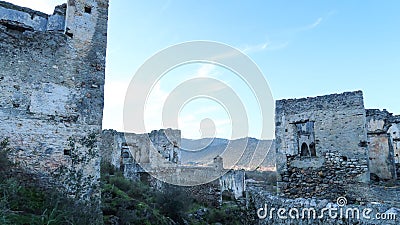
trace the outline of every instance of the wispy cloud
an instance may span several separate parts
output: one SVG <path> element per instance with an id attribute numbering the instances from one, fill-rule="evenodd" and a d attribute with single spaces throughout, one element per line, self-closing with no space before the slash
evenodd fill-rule
<path id="1" fill-rule="evenodd" d="M 257 44 L 250 45 L 246 45 L 240 49 L 245 53 L 248 54 L 266 51 L 270 51 L 279 50 L 283 49 L 289 46 L 290 42 L 290 41 L 286 40 L 288 41 L 267 41 Z M 324 18 L 320 17 L 317 20 L 310 24 L 300 27 L 289 29 L 286 33 L 285 31 L 287 37 L 292 36 L 305 31 L 311 30 L 316 28 L 322 23 L 323 19 Z"/>
<path id="2" fill-rule="evenodd" d="M 225 75 L 232 73 L 231 72 L 227 70 L 230 70 L 216 64 L 208 63 L 203 63 L 194 73 L 193 77 L 189 79 L 196 78 L 206 78 L 204 77 L 212 78 L 216 79 L 222 82 L 226 85 L 229 86 L 232 81 L 230 77 Z M 222 90 L 219 88 L 217 88 L 213 91 L 219 90 Z M 207 88 L 208 91 L 212 91 L 210 88 Z"/>
<path id="3" fill-rule="evenodd" d="M 247 54 L 255 53 L 259 52 L 280 50 L 285 48 L 289 46 L 291 42 L 291 39 L 303 32 L 309 31 L 317 28 L 323 24 L 323 22 L 336 13 L 337 12 L 333 10 L 324 16 L 319 17 L 313 22 L 309 24 L 303 26 L 287 29 L 286 31 L 279 35 L 280 36 L 284 36 L 283 38 L 281 37 L 280 39 L 287 39 L 283 41 L 273 41 L 269 40 L 256 44 L 248 44 L 241 48 L 239 49 L 242 51 Z"/>
<path id="4" fill-rule="evenodd" d="M 317 27 L 319 25 L 320 25 L 323 19 L 322 17 L 318 18 L 313 24 L 309 25 L 308 29 L 309 27 L 309 29 L 313 29 Z"/>
<path id="5" fill-rule="evenodd" d="M 266 50 L 270 45 L 270 43 L 269 42 L 265 42 L 263 43 L 252 45 L 246 45 L 245 47 L 241 48 L 241 51 L 247 54 L 250 53 L 262 51 Z"/>
<path id="6" fill-rule="evenodd" d="M 200 66 L 200 67 L 195 73 L 195 77 L 209 77 L 213 75 L 216 75 L 216 71 L 215 70 L 217 66 L 213 64 L 208 63 L 204 63 L 204 64 Z"/>
<path id="7" fill-rule="evenodd" d="M 247 54 L 255 53 L 265 51 L 273 51 L 282 49 L 286 48 L 289 44 L 289 42 L 287 41 L 285 42 L 278 43 L 268 42 L 264 42 L 259 44 L 251 45 L 246 45 L 245 47 L 241 48 L 241 51 Z"/>
<path id="8" fill-rule="evenodd" d="M 308 25 L 296 28 L 295 28 L 290 32 L 297 33 L 307 31 L 315 29 L 320 26 L 332 16 L 337 12 L 334 10 L 332 10 L 325 15 L 318 18 L 312 23 L 308 24 Z"/>
<path id="9" fill-rule="evenodd" d="M 323 17 L 320 17 L 318 18 L 312 23 L 305 26 L 293 29 L 293 32 L 297 33 L 300 32 L 312 30 L 318 27 L 319 26 L 320 26 L 324 19 Z"/>

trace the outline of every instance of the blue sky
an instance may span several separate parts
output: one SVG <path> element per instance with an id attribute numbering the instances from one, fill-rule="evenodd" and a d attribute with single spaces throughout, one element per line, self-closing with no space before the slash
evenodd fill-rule
<path id="1" fill-rule="evenodd" d="M 160 50 L 172 45 L 191 40 L 208 40 L 222 42 L 244 51 L 261 69 L 270 86 L 274 99 L 307 97 L 363 89 L 366 108 L 387 109 L 396 114 L 400 114 L 399 88 L 400 80 L 400 1 L 369 1 L 365 0 L 351 1 L 213 1 L 116 1 L 111 0 L 110 5 L 104 115 L 103 128 L 123 129 L 122 121 L 123 103 L 126 88 L 135 72 L 147 59 Z M 162 127 L 160 119 L 163 101 L 171 90 L 182 81 L 199 75 L 217 78 L 231 85 L 245 103 L 248 115 L 250 129 L 249 136 L 259 137 L 260 128 L 260 119 L 256 101 L 243 83 L 232 73 L 224 68 L 201 64 L 194 64 L 175 69 L 167 74 L 156 85 L 149 99 L 149 106 L 146 115 L 146 129 L 157 129 Z M 229 117 L 221 106 L 207 99 L 190 102 L 181 112 L 179 128 L 183 130 L 183 137 L 199 138 L 199 122 L 204 118 L 212 118 L 217 127 L 217 136 L 230 138 L 230 128 Z M 48 12 L 55 5 L 62 1 L 48 1 L 42 0 L 24 1 L 14 0 L 14 2 Z M 274 129 L 271 125 L 270 134 L 272 139 Z"/>

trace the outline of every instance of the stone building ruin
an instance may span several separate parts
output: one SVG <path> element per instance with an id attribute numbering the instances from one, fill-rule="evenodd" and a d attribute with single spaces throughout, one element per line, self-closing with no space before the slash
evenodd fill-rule
<path id="1" fill-rule="evenodd" d="M 209 165 L 194 166 L 181 164 L 181 131 L 170 129 L 160 129 L 147 134 L 122 133 L 114 130 L 103 130 L 101 153 L 103 162 L 107 162 L 114 166 L 117 170 L 122 171 L 125 177 L 131 180 L 141 180 L 160 190 L 167 188 L 171 185 L 184 184 L 181 188 L 182 191 L 188 192 L 195 198 L 201 201 L 209 204 L 218 206 L 222 201 L 222 195 L 229 196 L 233 199 L 238 199 L 244 197 L 245 185 L 245 174 L 243 170 L 228 170 L 224 169 L 222 157 L 218 156 L 214 158 L 213 163 Z M 189 177 L 196 180 L 198 183 L 186 183 Z M 151 176 L 156 174 L 164 177 Z"/>
<path id="2" fill-rule="evenodd" d="M 367 120 L 368 141 L 369 149 L 370 171 L 373 178 L 387 180 L 398 178 L 400 178 L 400 173 L 399 168 L 400 162 L 399 158 L 400 152 L 400 116 L 394 116 L 386 110 L 381 111 L 376 109 L 366 110 Z"/>
<path id="3" fill-rule="evenodd" d="M 391 114 L 386 111 L 364 109 L 363 95 L 362 91 L 356 91 L 311 98 L 280 100 L 276 102 L 276 161 L 278 177 L 278 192 L 285 196 L 298 197 L 317 197 L 334 199 L 340 196 L 348 195 L 357 186 L 366 186 L 370 181 L 370 176 L 380 180 L 393 180 L 397 178 L 396 171 L 399 167 L 399 117 Z"/>
<path id="4" fill-rule="evenodd" d="M 103 97 L 107 36 L 108 0 L 69 0 L 68 3 L 56 7 L 53 16 L 5 2 L 0 1 L 0 69 L 0 141 L 6 140 L 14 151 L 10 153 L 10 158 L 46 185 L 55 185 L 62 188 L 71 197 L 82 200 L 93 200 L 100 203 L 100 166 L 99 143 L 102 125 Z"/>
<path id="5" fill-rule="evenodd" d="M 152 131 L 148 134 L 123 133 L 112 130 L 104 130 L 102 136 L 102 144 L 101 153 L 103 161 L 111 163 L 115 168 L 124 172 L 125 176 L 131 179 L 134 179 L 133 175 L 138 176 L 140 171 L 151 170 L 151 167 L 170 167 L 180 164 L 180 150 L 181 132 L 180 130 L 166 129 Z"/>
<path id="6" fill-rule="evenodd" d="M 52 16 L 5 2 L 0 1 L 0 105 L 0 142 L 8 144 L 12 151 L 9 156 L 11 160 L 19 165 L 45 186 L 57 186 L 73 198 L 86 201 L 93 201 L 99 207 L 100 199 L 100 160 L 108 162 L 130 179 L 146 179 L 154 188 L 168 188 L 165 182 L 150 176 L 149 172 L 166 173 L 170 183 L 180 183 L 187 177 L 194 177 L 205 182 L 200 185 L 188 185 L 181 189 L 190 193 L 196 198 L 214 205 L 219 205 L 225 195 L 239 200 L 248 189 L 257 187 L 246 187 L 244 170 L 224 170 L 223 159 L 217 156 L 210 165 L 190 166 L 181 164 L 181 134 L 179 130 L 166 129 L 144 134 L 122 133 L 111 130 L 101 131 L 104 99 L 105 62 L 107 39 L 108 0 L 70 0 L 65 4 L 56 7 Z M 387 199 L 400 195 L 398 189 L 396 195 L 382 187 L 373 189 L 368 186 L 375 181 L 390 181 L 400 178 L 400 116 L 395 116 L 385 110 L 365 110 L 362 91 L 310 98 L 281 100 L 276 102 L 276 164 L 278 176 L 278 192 L 289 197 L 315 197 L 333 199 L 345 195 L 350 198 L 364 197 L 368 200 L 382 200 L 382 193 L 389 193 Z"/>

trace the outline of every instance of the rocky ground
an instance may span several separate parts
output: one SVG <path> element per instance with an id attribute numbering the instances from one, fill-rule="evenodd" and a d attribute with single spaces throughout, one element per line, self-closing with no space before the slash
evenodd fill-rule
<path id="1" fill-rule="evenodd" d="M 348 204 L 346 199 L 342 198 L 335 202 L 324 199 L 308 198 L 303 198 L 289 199 L 272 194 L 262 188 L 256 187 L 248 187 L 247 191 L 249 192 L 249 201 L 258 209 L 263 208 L 260 212 L 262 216 L 266 216 L 267 217 L 259 220 L 255 224 L 265 225 L 266 224 L 330 224 L 376 224 L 391 224 L 395 225 L 400 223 L 400 208 L 394 207 L 393 205 L 376 202 L 365 202 L 353 204 Z M 308 216 L 308 211 L 305 211 L 304 217 L 302 217 L 302 209 L 315 209 L 316 213 L 316 217 Z M 286 212 L 278 215 L 278 209 L 282 208 L 286 210 Z M 299 218 L 296 218 L 296 208 L 299 212 Z M 357 209 L 354 215 L 353 217 L 352 210 Z M 361 213 L 357 219 L 357 210 Z M 288 214 L 291 209 L 293 214 Z M 331 208 L 332 214 L 328 214 Z M 366 216 L 362 215 L 364 211 Z M 272 207 L 274 209 L 271 214 Z M 266 211 L 267 215 L 263 215 Z M 283 214 L 283 217 L 278 216 Z"/>

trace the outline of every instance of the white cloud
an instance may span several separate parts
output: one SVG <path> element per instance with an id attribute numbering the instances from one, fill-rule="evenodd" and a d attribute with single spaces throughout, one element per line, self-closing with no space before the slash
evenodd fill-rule
<path id="1" fill-rule="evenodd" d="M 259 52 L 264 51 L 270 51 L 283 49 L 289 46 L 290 42 L 288 41 L 278 42 L 266 41 L 261 43 L 252 45 L 246 45 L 240 49 L 242 51 L 247 54 Z M 303 26 L 295 28 L 290 29 L 285 32 L 285 36 L 289 36 L 287 38 L 297 35 L 299 33 L 307 31 L 312 30 L 318 27 L 326 20 L 336 12 L 334 11 L 330 11 L 326 16 L 320 17 L 316 19 L 313 23 Z"/>
<path id="2" fill-rule="evenodd" d="M 289 44 L 289 42 L 276 43 L 268 42 L 263 42 L 263 43 L 252 45 L 246 45 L 245 47 L 241 48 L 241 51 L 247 54 L 265 51 L 271 51 L 278 50 L 286 48 Z"/>
<path id="3" fill-rule="evenodd" d="M 103 129 L 115 129 L 119 131 L 123 131 L 123 110 L 125 97 L 127 88 L 128 88 L 129 82 L 119 81 L 108 80 L 105 85 L 105 92 L 104 99 L 105 103 L 103 119 Z"/>
<path id="4" fill-rule="evenodd" d="M 268 42 L 264 42 L 264 43 L 252 45 L 246 45 L 245 47 L 241 48 L 241 51 L 247 54 L 250 53 L 262 51 L 267 49 L 267 47 L 271 44 Z"/>
<path id="5" fill-rule="evenodd" d="M 311 30 L 316 28 L 322 23 L 323 19 L 322 17 L 319 17 L 316 21 L 311 24 L 308 25 L 303 27 L 298 28 L 298 30 L 296 32 L 306 31 Z"/>
<path id="6" fill-rule="evenodd" d="M 217 66 L 212 64 L 206 63 L 205 63 L 196 71 L 195 76 L 198 77 L 209 77 L 213 74 L 215 74 L 215 71 L 214 71 L 216 67 Z"/>
<path id="7" fill-rule="evenodd" d="M 334 10 L 332 10 L 325 15 L 318 18 L 312 23 L 308 25 L 298 28 L 293 30 L 294 33 L 305 31 L 311 30 L 316 28 L 320 26 L 323 22 L 327 20 L 337 12 Z"/>
<path id="8" fill-rule="evenodd" d="M 322 21 L 323 20 L 321 16 L 320 18 L 316 19 L 318 20 L 316 21 L 308 27 L 311 29 L 316 28 Z"/>
<path id="9" fill-rule="evenodd" d="M 24 0 L 7 0 L 7 2 L 13 3 L 13 4 L 21 6 L 26 7 L 39 11 L 43 12 L 47 14 L 52 14 L 54 10 L 55 6 L 60 5 L 67 2 L 67 0 L 28 0 L 30 1 Z"/>

